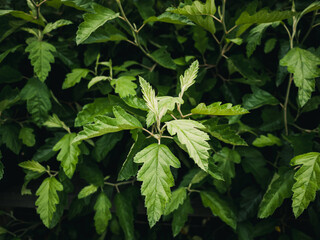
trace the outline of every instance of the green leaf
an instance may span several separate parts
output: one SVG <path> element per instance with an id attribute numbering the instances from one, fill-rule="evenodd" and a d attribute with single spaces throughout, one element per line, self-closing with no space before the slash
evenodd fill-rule
<path id="1" fill-rule="evenodd" d="M 172 59 L 169 52 L 167 51 L 165 47 L 161 47 L 150 54 L 150 57 L 156 62 L 163 67 L 166 68 L 174 70 L 176 69 L 176 65 Z"/>
<path id="2" fill-rule="evenodd" d="M 154 11 L 153 6 L 155 2 L 155 0 L 134 0 L 133 2 L 142 18 L 145 20 L 146 19 L 148 19 L 148 17 L 153 16 L 155 13 L 155 9 Z"/>
<path id="3" fill-rule="evenodd" d="M 88 89 L 89 89 L 94 85 L 102 81 L 104 81 L 108 80 L 108 77 L 104 76 L 97 76 L 93 78 L 92 78 L 88 84 Z"/>
<path id="4" fill-rule="evenodd" d="M 291 189 L 294 183 L 293 174 L 295 173 L 291 170 L 287 170 L 289 171 L 280 171 L 279 174 L 277 173 L 274 174 L 273 178 L 270 183 L 266 192 L 264 195 L 259 207 L 258 217 L 261 218 L 266 218 L 272 215 L 277 208 L 281 206 L 284 200 L 284 199 L 288 198 L 292 196 L 292 191 Z"/>
<path id="5" fill-rule="evenodd" d="M 60 151 L 57 157 L 57 161 L 61 161 L 61 165 L 66 175 L 71 179 L 75 171 L 77 163 L 78 163 L 78 156 L 79 156 L 81 152 L 79 147 L 77 146 L 82 142 L 73 142 L 73 140 L 77 137 L 76 133 L 68 133 L 58 142 L 56 144 L 53 148 L 54 151 Z"/>
<path id="6" fill-rule="evenodd" d="M 32 66 L 34 67 L 34 71 L 36 75 L 40 80 L 40 81 L 44 82 L 48 76 L 48 75 L 51 70 L 51 63 L 54 63 L 54 57 L 52 53 L 56 52 L 56 48 L 52 45 L 49 43 L 43 41 L 39 41 L 35 39 L 31 41 L 27 41 L 28 45 L 24 51 L 29 52 L 29 58 L 31 61 Z"/>
<path id="7" fill-rule="evenodd" d="M 34 23 L 39 25 L 41 26 L 45 26 L 45 24 L 43 20 L 43 18 L 35 18 L 35 16 L 26 13 L 22 11 L 12 10 L 2 10 L 1 8 L 0 12 L 0 16 L 6 15 L 9 14 L 13 16 L 14 17 L 22 19 L 28 22 Z"/>
<path id="8" fill-rule="evenodd" d="M 311 94 L 314 90 L 315 86 L 315 78 L 320 76 L 320 68 L 317 66 L 320 65 L 320 58 L 315 55 L 311 52 L 307 50 L 302 49 L 298 47 L 295 47 L 288 52 L 280 61 L 280 66 L 287 66 L 287 69 L 289 72 L 294 74 L 294 81 L 295 85 L 299 88 L 298 95 L 299 103 L 301 107 L 305 105 L 307 101 L 311 98 Z"/>
<path id="9" fill-rule="evenodd" d="M 252 145 L 258 147 L 263 147 L 276 145 L 278 146 L 282 146 L 282 142 L 280 138 L 277 137 L 272 134 L 268 133 L 267 136 L 263 135 L 261 135 L 252 142 Z"/>
<path id="10" fill-rule="evenodd" d="M 105 159 L 108 154 L 122 138 L 123 137 L 123 133 L 121 132 L 117 132 L 119 133 L 113 133 L 107 134 L 103 136 L 98 140 L 96 141 L 95 146 L 92 152 L 92 156 L 99 162 L 100 162 L 104 159 Z"/>
<path id="11" fill-rule="evenodd" d="M 264 9 L 252 14 L 250 14 L 246 11 L 242 12 L 238 19 L 235 21 L 236 25 L 244 24 L 267 23 L 275 22 L 290 18 L 296 15 L 297 15 L 297 13 L 290 11 L 275 11 L 269 12 L 268 10 Z"/>
<path id="12" fill-rule="evenodd" d="M 78 133 L 78 135 L 74 138 L 73 142 L 81 141 L 87 139 L 103 135 L 109 133 L 118 132 L 124 130 L 129 130 L 138 128 L 142 128 L 141 124 L 136 118 L 129 114 L 119 106 L 113 106 L 113 112 L 116 118 L 112 118 L 105 116 L 98 116 L 94 118 L 94 124 L 88 124 L 84 126 L 84 130 Z"/>
<path id="13" fill-rule="evenodd" d="M 308 7 L 307 7 L 300 13 L 299 18 L 300 18 L 306 14 L 310 12 L 315 11 L 320 9 L 320 2 L 318 1 L 316 2 L 311 3 Z"/>
<path id="14" fill-rule="evenodd" d="M 154 91 L 149 83 L 141 77 L 139 77 L 139 82 L 142 89 L 143 97 L 150 111 L 152 111 L 155 115 L 156 117 L 159 116 L 158 102 Z"/>
<path id="15" fill-rule="evenodd" d="M 16 46 L 7 50 L 0 54 L 0 63 L 6 58 L 8 54 L 13 53 L 23 45 L 21 44 L 20 44 Z"/>
<path id="16" fill-rule="evenodd" d="M 180 232 L 184 225 L 188 219 L 188 215 L 193 213 L 193 209 L 190 202 L 190 198 L 188 196 L 183 203 L 184 204 L 180 205 L 178 209 L 174 211 L 173 215 L 172 228 L 173 236 L 176 237 Z"/>
<path id="17" fill-rule="evenodd" d="M 48 23 L 45 27 L 42 33 L 45 34 L 49 33 L 54 30 L 63 26 L 69 25 L 73 23 L 72 22 L 68 20 L 63 19 L 59 19 L 59 20 L 53 23 Z"/>
<path id="18" fill-rule="evenodd" d="M 45 121 L 47 120 L 48 116 L 48 112 L 51 108 L 50 94 L 48 89 L 46 85 L 37 79 L 31 78 L 21 91 L 20 95 L 23 100 L 27 100 L 27 107 L 28 111 L 32 116 L 35 123 L 39 126 Z"/>
<path id="19" fill-rule="evenodd" d="M 104 115 L 111 114 L 112 110 L 112 107 L 107 98 L 96 98 L 93 103 L 86 104 L 78 114 L 75 120 L 75 126 L 77 127 L 85 125 L 85 124 L 93 122 L 95 117 L 100 115 Z"/>
<path id="20" fill-rule="evenodd" d="M 230 103 L 223 104 L 221 105 L 222 102 L 216 102 L 206 106 L 205 103 L 201 103 L 191 110 L 191 113 L 195 114 L 210 115 L 225 116 L 240 115 L 244 114 L 249 113 L 246 109 L 242 108 L 240 105 L 232 106 L 232 104 Z"/>
<path id="21" fill-rule="evenodd" d="M 208 42 L 209 40 L 207 36 L 207 32 L 201 28 L 199 27 L 194 27 L 193 30 L 193 34 L 194 46 L 203 56 L 208 47 Z"/>
<path id="22" fill-rule="evenodd" d="M 251 88 L 253 93 L 251 94 L 247 94 L 244 96 L 243 97 L 243 104 L 242 104 L 244 108 L 250 110 L 255 109 L 261 107 L 265 105 L 275 105 L 279 104 L 279 101 L 272 95 L 268 92 L 261 89 L 255 86 L 252 86 Z"/>
<path id="23" fill-rule="evenodd" d="M 45 141 L 45 144 L 37 148 L 37 150 L 33 156 L 32 159 L 38 162 L 42 162 L 47 161 L 53 157 L 55 154 L 56 156 L 56 152 L 52 150 L 53 146 L 61 139 L 64 134 L 65 133 L 60 133 L 51 138 L 47 138 Z"/>
<path id="24" fill-rule="evenodd" d="M 264 49 L 264 53 L 266 53 L 266 54 L 272 51 L 274 48 L 276 44 L 277 40 L 276 38 L 272 38 L 268 39 L 265 43 Z"/>
<path id="25" fill-rule="evenodd" d="M 38 208 L 37 209 L 37 213 L 40 214 L 40 217 L 43 222 L 45 226 L 49 228 L 53 215 L 54 214 L 56 210 L 56 206 L 59 202 L 58 191 L 62 191 L 63 189 L 63 185 L 54 177 L 47 177 L 41 184 L 36 193 L 37 196 L 39 196 L 35 203 L 35 204 Z"/>
<path id="26" fill-rule="evenodd" d="M 308 112 L 313 111 L 318 109 L 320 104 L 320 96 L 315 96 L 311 98 L 303 107 L 302 112 Z"/>
<path id="27" fill-rule="evenodd" d="M 94 222 L 96 230 L 97 233 L 101 235 L 102 234 L 106 231 L 108 224 L 108 223 L 112 216 L 110 210 L 112 204 L 107 196 L 104 192 L 101 192 L 98 197 L 95 203 L 94 207 L 95 213 L 94 218 Z"/>
<path id="28" fill-rule="evenodd" d="M 120 77 L 111 81 L 111 85 L 115 87 L 115 92 L 118 93 L 121 98 L 123 98 L 131 95 L 132 96 L 136 95 L 136 91 L 135 90 L 137 87 L 136 83 L 131 82 L 136 80 L 136 78 L 132 76 L 120 76 Z"/>
<path id="29" fill-rule="evenodd" d="M 92 4 L 94 12 L 95 13 L 85 13 L 83 16 L 84 22 L 83 22 L 79 25 L 78 30 L 76 34 L 76 41 L 77 45 L 81 44 L 83 42 L 96 30 L 101 26 L 105 24 L 106 22 L 116 18 L 120 15 L 119 14 L 114 12 L 110 9 L 102 7 L 101 5 L 94 3 Z"/>
<path id="30" fill-rule="evenodd" d="M 82 44 L 102 43 L 112 41 L 118 41 L 127 40 L 127 36 L 121 31 L 112 24 L 106 23 L 104 25 L 100 27 L 87 38 Z"/>
<path id="31" fill-rule="evenodd" d="M 80 82 L 82 78 L 85 78 L 90 71 L 91 70 L 80 68 L 75 68 L 77 69 L 72 69 L 72 72 L 67 74 L 62 86 L 62 89 L 66 89 L 72 87 L 76 84 Z"/>
<path id="32" fill-rule="evenodd" d="M 145 111 L 148 111 L 148 108 L 145 101 L 143 99 L 136 96 L 129 96 L 122 99 L 128 106 L 129 106 L 133 108 L 138 109 Z"/>
<path id="33" fill-rule="evenodd" d="M 163 213 L 167 203 L 169 202 L 171 195 L 170 187 L 174 186 L 174 180 L 169 167 L 179 168 L 180 164 L 179 160 L 174 156 L 167 146 L 160 144 L 155 143 L 148 146 L 138 153 L 134 158 L 134 163 L 143 163 L 143 164 L 138 173 L 137 178 L 138 180 L 143 182 L 141 188 L 141 194 L 145 196 L 145 206 L 147 207 L 147 211 L 148 219 L 150 227 L 153 227 L 160 218 Z"/>
<path id="34" fill-rule="evenodd" d="M 207 172 L 208 170 L 208 162 L 210 146 L 207 141 L 210 139 L 207 133 L 200 130 L 206 127 L 197 121 L 180 119 L 181 120 L 175 120 L 168 122 L 166 122 L 168 131 L 172 136 L 176 134 L 179 140 L 182 144 L 186 146 L 189 155 L 195 162 L 200 168 Z"/>
<path id="35" fill-rule="evenodd" d="M 239 153 L 226 147 L 223 147 L 221 151 L 217 152 L 213 157 L 213 162 L 215 166 L 216 164 L 217 171 L 221 173 L 223 177 L 223 180 L 213 179 L 213 183 L 219 191 L 219 192 L 223 193 L 227 191 L 230 186 L 232 182 L 232 180 L 235 176 L 235 163 L 239 164 L 241 160 Z"/>
<path id="36" fill-rule="evenodd" d="M 29 161 L 22 162 L 18 164 L 21 167 L 25 169 L 40 173 L 43 173 L 47 171 L 39 162 L 33 160 L 29 160 Z"/>
<path id="37" fill-rule="evenodd" d="M 24 144 L 29 147 L 30 147 L 34 146 L 36 141 L 35 139 L 35 135 L 33 133 L 34 130 L 32 128 L 24 127 L 20 129 L 19 138 L 20 139 L 22 140 L 23 144 Z"/>
<path id="38" fill-rule="evenodd" d="M 104 177 L 102 172 L 98 165 L 96 164 L 92 161 L 82 161 L 84 162 L 80 162 L 79 167 L 80 177 L 90 184 L 101 187 L 105 186 L 104 185 Z"/>
<path id="39" fill-rule="evenodd" d="M 21 147 L 21 143 L 18 137 L 20 129 L 15 125 L 13 124 L 2 124 L 4 125 L 0 125 L 0 133 L 2 141 L 6 146 L 9 149 L 16 154 L 19 154 Z"/>
<path id="40" fill-rule="evenodd" d="M 144 22 L 145 24 L 151 22 L 162 22 L 174 24 L 185 25 L 194 25 L 192 21 L 190 21 L 187 17 L 177 14 L 169 12 L 165 12 L 160 15 L 156 17 L 157 16 L 152 16 L 145 20 Z"/>
<path id="41" fill-rule="evenodd" d="M 272 25 L 272 23 L 264 23 L 258 25 L 252 29 L 251 29 L 247 38 L 246 53 L 248 58 L 251 56 L 256 49 L 257 46 L 261 44 L 261 39 L 264 32 L 268 27 Z"/>
<path id="42" fill-rule="evenodd" d="M 6 234 L 8 232 L 5 228 L 0 226 L 0 235 Z"/>
<path id="43" fill-rule="evenodd" d="M 88 11 L 92 11 L 92 3 L 94 3 L 90 0 L 61 0 L 62 4 L 75 8 L 79 10 Z"/>
<path id="44" fill-rule="evenodd" d="M 78 195 L 78 199 L 81 199 L 86 197 L 96 192 L 98 188 L 97 186 L 90 184 L 92 185 L 89 185 L 85 187 L 82 189 L 81 190 Z"/>
<path id="45" fill-rule="evenodd" d="M 187 197 L 187 193 L 186 188 L 182 187 L 179 187 L 179 188 L 172 192 L 172 195 L 170 200 L 167 204 L 165 208 L 164 215 L 168 215 L 177 209 L 178 209 L 181 204 L 185 201 Z"/>
<path id="46" fill-rule="evenodd" d="M 181 97 L 181 99 L 183 95 L 187 90 L 190 87 L 195 83 L 195 80 L 197 76 L 199 68 L 199 63 L 196 59 L 184 73 L 184 75 L 181 75 L 180 78 L 180 85 L 181 91 L 180 89 L 179 97 Z"/>
<path id="47" fill-rule="evenodd" d="M 294 178 L 296 182 L 294 184 L 292 188 L 293 194 L 292 201 L 292 206 L 294 214 L 296 218 L 308 207 L 309 203 L 315 199 L 317 190 L 320 190 L 320 153 L 316 152 L 310 152 L 305 154 L 299 155 L 293 158 L 290 163 L 293 166 L 300 165 L 299 170 L 295 173 Z"/>
<path id="48" fill-rule="evenodd" d="M 59 128 L 68 129 L 68 128 L 63 121 L 62 122 L 56 114 L 53 114 L 51 117 L 50 115 L 46 122 L 43 123 L 44 126 L 51 128 Z"/>
<path id="49" fill-rule="evenodd" d="M 201 191 L 200 194 L 203 205 L 210 208 L 213 215 L 217 216 L 228 225 L 232 228 L 236 230 L 237 223 L 237 219 L 236 214 L 232 207 L 231 207 L 229 203 L 222 199 L 217 193 L 213 192 L 205 191 Z"/>
<path id="50" fill-rule="evenodd" d="M 124 232 L 125 238 L 127 240 L 133 240 L 135 239 L 134 228 L 134 223 L 133 208 L 132 206 L 124 194 L 120 193 L 119 193 L 114 197 L 114 202 L 116 210 L 116 214 L 119 220 L 120 225 Z"/>
<path id="51" fill-rule="evenodd" d="M 232 129 L 232 125 L 226 124 L 219 124 L 219 119 L 217 118 L 211 118 L 202 124 L 206 127 L 205 131 L 206 131 L 211 135 L 216 138 L 228 144 L 236 145 L 241 146 L 247 146 L 247 143 L 238 135 L 237 131 L 233 128 Z"/>

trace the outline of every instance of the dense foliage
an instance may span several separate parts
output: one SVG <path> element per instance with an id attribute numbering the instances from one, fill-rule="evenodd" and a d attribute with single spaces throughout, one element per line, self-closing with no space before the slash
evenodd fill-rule
<path id="1" fill-rule="evenodd" d="M 319 44 L 320 2 L 306 1 L 231 1 L 109 0 L 31 0 L 21 1 L 1 0 L 0 5 L 0 176 L 1 195 L 12 190 L 15 184 L 21 187 L 21 195 L 36 195 L 35 207 L 40 219 L 25 220 L 18 209 L 0 212 L 6 221 L 0 222 L 0 239 L 169 239 L 174 237 L 184 239 L 320 239 L 320 201 L 320 157 L 319 130 L 320 48 Z M 199 205 L 207 209 L 211 216 L 199 213 Z M 145 214 L 141 215 L 141 203 L 145 208 Z M 23 221 L 14 216 L 19 213 Z"/>

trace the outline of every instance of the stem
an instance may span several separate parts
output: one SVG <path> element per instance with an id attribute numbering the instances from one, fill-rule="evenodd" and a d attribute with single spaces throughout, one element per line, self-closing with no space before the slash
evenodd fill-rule
<path id="1" fill-rule="evenodd" d="M 154 134 L 148 130 L 144 128 L 141 129 L 144 131 L 145 131 L 151 136 L 158 140 L 159 137 L 158 137 Z"/>
<path id="2" fill-rule="evenodd" d="M 309 28 L 307 32 L 301 42 L 302 45 L 307 38 L 311 32 L 312 28 L 313 30 L 313 25 L 316 17 L 317 11 L 314 11 L 311 23 Z"/>
<path id="3" fill-rule="evenodd" d="M 291 85 L 292 85 L 293 78 L 293 74 L 291 73 L 290 75 L 288 84 L 287 89 L 285 100 L 283 107 L 284 121 L 285 131 L 286 135 L 288 135 L 288 131 L 287 114 L 287 109 L 289 98 Z"/>
<path id="4" fill-rule="evenodd" d="M 104 182 L 105 185 L 107 185 L 115 187 L 118 193 L 120 193 L 119 186 L 124 185 L 133 184 L 135 181 L 135 179 L 134 179 L 130 181 L 121 182 L 117 183 Z"/>

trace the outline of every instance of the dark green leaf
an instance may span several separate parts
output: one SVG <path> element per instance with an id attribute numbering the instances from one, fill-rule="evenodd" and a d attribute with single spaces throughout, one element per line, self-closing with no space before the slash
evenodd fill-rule
<path id="1" fill-rule="evenodd" d="M 173 236 L 175 237 L 178 235 L 188 219 L 188 215 L 193 213 L 193 209 L 190 202 L 190 198 L 188 196 L 183 203 L 184 204 L 180 205 L 178 209 L 174 211 L 173 216 L 172 224 L 172 228 Z"/>

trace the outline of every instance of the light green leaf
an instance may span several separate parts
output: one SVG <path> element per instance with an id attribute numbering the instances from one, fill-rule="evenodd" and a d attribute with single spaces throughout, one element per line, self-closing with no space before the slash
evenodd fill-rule
<path id="1" fill-rule="evenodd" d="M 268 10 L 264 9 L 252 14 L 250 14 L 246 11 L 242 12 L 238 19 L 235 21 L 236 25 L 245 24 L 265 23 L 268 23 L 280 21 L 290 18 L 296 15 L 297 15 L 297 13 L 290 11 L 275 11 L 269 12 Z"/>
<path id="2" fill-rule="evenodd" d="M 269 39 L 265 42 L 264 51 L 266 54 L 272 51 L 274 48 L 276 44 L 277 40 L 276 38 L 271 38 Z"/>
<path id="3" fill-rule="evenodd" d="M 112 107 L 110 103 L 107 98 L 95 98 L 94 102 L 85 105 L 82 109 L 78 114 L 75 120 L 75 126 L 77 127 L 85 125 L 85 124 L 93 122 L 95 117 L 101 115 L 105 115 L 110 114 L 111 116 L 112 108 Z"/>
<path id="4" fill-rule="evenodd" d="M 169 12 L 165 12 L 160 15 L 156 17 L 157 16 L 152 16 L 145 20 L 144 22 L 145 24 L 151 22 L 162 22 L 174 24 L 185 25 L 194 25 L 192 21 L 190 21 L 187 17 L 177 14 Z"/>
<path id="5" fill-rule="evenodd" d="M 84 130 L 78 133 L 73 142 L 75 142 L 95 137 L 103 135 L 108 133 L 117 132 L 124 130 L 129 130 L 138 128 L 142 128 L 141 124 L 136 118 L 129 114 L 119 106 L 113 106 L 113 112 L 116 118 L 112 118 L 105 116 L 100 115 L 94 118 L 94 124 L 88 124 L 84 126 Z"/>
<path id="6" fill-rule="evenodd" d="M 51 70 L 51 63 L 54 63 L 54 57 L 52 53 L 56 52 L 56 48 L 52 45 L 49 43 L 43 41 L 39 41 L 35 39 L 35 40 L 31 41 L 27 41 L 28 45 L 24 51 L 29 52 L 29 58 L 31 61 L 32 66 L 34 67 L 34 71 L 38 78 L 43 82 L 45 81 L 48 75 Z"/>
<path id="7" fill-rule="evenodd" d="M 111 81 L 111 85 L 115 87 L 115 92 L 118 93 L 121 98 L 123 98 L 132 95 L 132 96 L 136 95 L 136 91 L 135 90 L 137 87 L 136 83 L 131 82 L 136 80 L 136 78 L 132 76 L 120 76 L 120 77 Z"/>
<path id="8" fill-rule="evenodd" d="M 104 81 L 108 79 L 108 77 L 104 76 L 97 76 L 93 78 L 92 78 L 88 84 L 88 89 L 92 88 L 91 87 L 99 82 Z"/>
<path id="9" fill-rule="evenodd" d="M 40 218 L 41 218 L 45 226 L 49 228 L 53 215 L 54 214 L 56 210 L 56 206 L 59 202 L 59 197 L 57 192 L 63 190 L 63 185 L 54 177 L 47 177 L 42 183 L 38 189 L 36 193 L 37 196 L 39 196 L 35 203 L 35 204 L 38 208 L 37 209 L 37 213 L 40 214 Z"/>
<path id="10" fill-rule="evenodd" d="M 90 184 L 92 185 L 89 185 L 85 187 L 82 189 L 81 190 L 78 195 L 78 199 L 81 199 L 86 197 L 96 192 L 98 188 L 97 186 Z"/>
<path id="11" fill-rule="evenodd" d="M 314 90 L 315 86 L 315 78 L 320 76 L 320 68 L 317 66 L 320 65 L 320 58 L 315 55 L 311 52 L 307 50 L 302 49 L 298 47 L 295 47 L 288 52 L 280 61 L 280 66 L 287 66 L 287 69 L 289 72 L 294 74 L 294 81 L 295 85 L 299 88 L 298 95 L 299 102 L 301 106 L 304 106 L 307 101 L 311 98 L 311 94 Z"/>
<path id="12" fill-rule="evenodd" d="M 222 102 L 215 102 L 210 105 L 206 106 L 204 103 L 200 103 L 197 107 L 191 110 L 191 113 L 195 114 L 210 115 L 225 116 L 240 115 L 244 114 L 249 113 L 246 109 L 242 108 L 240 105 L 232 106 L 232 104 L 230 103 L 223 104 L 221 105 Z"/>
<path id="13" fill-rule="evenodd" d="M 35 135 L 33 133 L 34 130 L 32 128 L 24 127 L 20 129 L 19 138 L 20 139 L 22 140 L 23 144 L 24 144 L 29 147 L 30 147 L 34 146 L 36 141 L 35 139 Z"/>
<path id="14" fill-rule="evenodd" d="M 127 240 L 133 240 L 135 239 L 134 228 L 134 223 L 133 208 L 132 206 L 124 194 L 120 193 L 119 193 L 114 197 L 114 202 L 116 210 L 116 214 L 119 220 L 120 225 L 124 232 L 125 238 Z"/>
<path id="15" fill-rule="evenodd" d="M 258 147 L 263 147 L 276 145 L 278 146 L 282 146 L 282 142 L 280 138 L 277 137 L 272 134 L 268 133 L 267 136 L 263 135 L 261 135 L 252 142 L 252 145 Z"/>
<path id="16" fill-rule="evenodd" d="M 5 10 L 1 9 L 0 12 L 0 16 L 1 16 L 5 15 L 10 14 L 14 17 L 22 19 L 28 22 L 30 22 L 43 26 L 45 26 L 45 24 L 43 20 L 43 18 L 34 18 L 36 17 L 32 15 L 22 11 L 12 10 Z"/>
<path id="17" fill-rule="evenodd" d="M 43 34 L 45 34 L 49 33 L 54 30 L 63 26 L 69 25 L 73 23 L 72 22 L 68 20 L 63 19 L 59 19 L 59 20 L 53 23 L 48 23 L 45 27 L 43 31 Z"/>
<path id="18" fill-rule="evenodd" d="M 272 215 L 277 208 L 280 207 L 284 200 L 284 199 L 288 198 L 292 196 L 292 191 L 291 189 L 294 183 L 293 174 L 295 173 L 291 170 L 289 170 L 284 172 L 284 171 L 277 173 L 274 174 L 273 178 L 270 183 L 266 192 L 264 195 L 259 207 L 258 217 L 261 218 L 266 218 Z"/>
<path id="19" fill-rule="evenodd" d="M 172 228 L 173 236 L 176 237 L 180 232 L 184 225 L 188 219 L 188 215 L 193 213 L 193 209 L 190 202 L 190 198 L 188 196 L 183 203 L 184 204 L 180 205 L 178 209 L 174 211 L 173 215 Z"/>
<path id="20" fill-rule="evenodd" d="M 57 161 L 61 161 L 61 165 L 66 175 L 71 179 L 75 171 L 77 163 L 78 163 L 78 156 L 79 156 L 81 152 L 79 147 L 78 145 L 82 142 L 73 142 L 76 137 L 76 133 L 68 133 L 58 142 L 57 142 L 53 148 L 54 151 L 60 151 L 57 157 Z"/>
<path id="21" fill-rule="evenodd" d="M 122 99 L 128 106 L 129 106 L 133 108 L 138 109 L 145 111 L 148 111 L 148 108 L 145 101 L 143 99 L 136 96 L 129 96 Z"/>
<path id="22" fill-rule="evenodd" d="M 184 73 L 184 75 L 181 75 L 180 78 L 180 86 L 181 90 L 180 91 L 179 96 L 181 99 L 183 95 L 187 90 L 190 87 L 195 83 L 195 80 L 197 76 L 199 68 L 199 63 L 196 59 Z"/>
<path id="23" fill-rule="evenodd" d="M 165 208 L 171 197 L 171 193 L 170 189 L 174 184 L 174 180 L 169 167 L 179 168 L 180 164 L 179 160 L 174 156 L 167 146 L 160 144 L 155 144 L 150 145 L 142 150 L 135 156 L 134 161 L 136 163 L 143 163 L 143 164 L 138 173 L 137 178 L 138 180 L 143 182 L 141 188 L 141 194 L 145 196 L 145 206 L 147 207 L 147 211 L 148 219 L 150 227 L 153 227 L 160 218 L 163 213 Z"/>
<path id="24" fill-rule="evenodd" d="M 247 143 L 239 136 L 237 132 L 232 126 L 233 125 L 225 124 L 219 124 L 219 118 L 211 118 L 203 123 L 206 128 L 206 130 L 209 134 L 223 142 L 234 145 L 247 146 Z"/>
<path id="25" fill-rule="evenodd" d="M 141 85 L 143 96 L 143 98 L 147 104 L 148 107 L 150 111 L 151 111 L 156 115 L 154 116 L 159 116 L 158 102 L 154 91 L 149 83 L 141 77 L 139 77 L 140 87 Z"/>
<path id="26" fill-rule="evenodd" d="M 292 201 L 292 206 L 294 214 L 296 218 L 301 215 L 302 212 L 308 207 L 309 203 L 315 199 L 317 190 L 320 190 L 320 153 L 316 152 L 310 152 L 305 154 L 299 155 L 293 158 L 290 163 L 293 166 L 300 165 L 299 170 L 295 173 L 294 178 L 296 182 L 294 184 L 292 188 L 293 194 Z"/>
<path id="27" fill-rule="evenodd" d="M 228 202 L 222 199 L 217 193 L 213 192 L 205 191 L 201 191 L 200 194 L 203 205 L 210 208 L 213 215 L 217 216 L 228 225 L 232 228 L 236 230 L 237 222 L 237 217 L 235 212 Z"/>
<path id="28" fill-rule="evenodd" d="M 50 94 L 48 89 L 46 85 L 37 79 L 31 78 L 21 91 L 20 95 L 23 100 L 27 100 L 27 107 L 28 111 L 32 116 L 34 121 L 38 126 L 42 124 L 48 117 L 48 112 L 51 108 Z"/>
<path id="29" fill-rule="evenodd" d="M 92 5 L 95 13 L 85 13 L 83 16 L 84 22 L 83 22 L 79 25 L 78 30 L 76 34 L 76 41 L 77 45 L 78 45 L 85 41 L 93 32 L 106 23 L 106 22 L 116 18 L 120 15 L 119 14 L 112 11 L 111 9 L 105 8 L 98 4 L 94 3 Z"/>
<path id="30" fill-rule="evenodd" d="M 80 82 L 82 78 L 85 78 L 90 71 L 87 69 L 79 68 L 75 68 L 77 69 L 72 69 L 72 72 L 67 74 L 62 86 L 62 89 L 66 89 L 72 87 L 76 84 Z"/>
<path id="31" fill-rule="evenodd" d="M 207 172 L 208 170 L 208 162 L 210 146 L 207 141 L 210 139 L 207 133 L 200 130 L 206 127 L 197 121 L 180 119 L 181 120 L 175 120 L 168 122 L 166 122 L 168 131 L 172 136 L 176 134 L 180 142 L 185 145 L 190 156 L 200 168 Z"/>
<path id="32" fill-rule="evenodd" d="M 315 11 L 320 9 L 320 2 L 318 1 L 316 2 L 314 2 L 312 3 L 300 13 L 299 18 L 300 18 L 304 15 L 310 12 Z"/>
<path id="33" fill-rule="evenodd" d="M 213 157 L 214 164 L 215 166 L 216 164 L 217 168 L 216 170 L 222 174 L 223 178 L 223 180 L 214 179 L 213 182 L 217 189 L 222 193 L 226 192 L 230 186 L 232 182 L 232 180 L 235 176 L 235 163 L 239 164 L 241 160 L 239 153 L 226 147 L 223 147 L 221 151 L 217 152 Z"/>
<path id="34" fill-rule="evenodd" d="M 104 192 L 101 192 L 98 197 L 94 206 L 95 213 L 94 217 L 94 221 L 96 230 L 97 233 L 101 235 L 102 234 L 106 231 L 108 224 L 109 221 L 112 217 L 110 210 L 112 204 L 107 196 Z"/>
<path id="35" fill-rule="evenodd" d="M 56 114 L 53 114 L 51 117 L 50 115 L 46 122 L 43 123 L 44 126 L 51 128 L 59 128 L 68 129 L 68 128 L 63 121 L 62 122 Z"/>
<path id="36" fill-rule="evenodd" d="M 255 86 L 252 86 L 251 89 L 253 93 L 251 94 L 247 94 L 244 96 L 243 97 L 243 104 L 242 104 L 244 108 L 250 110 L 258 108 L 265 105 L 275 105 L 279 104 L 279 101 L 272 95 L 268 92 L 261 89 Z"/>
<path id="37" fill-rule="evenodd" d="M 6 58 L 8 54 L 13 53 L 23 45 L 21 44 L 20 44 L 16 46 L 12 48 L 11 48 L 0 54 L 0 63 Z"/>
<path id="38" fill-rule="evenodd" d="M 251 56 L 256 49 L 257 46 L 261 44 L 261 39 L 263 34 L 267 28 L 273 24 L 274 23 L 262 23 L 251 29 L 247 38 L 246 53 L 248 58 Z"/>
<path id="39" fill-rule="evenodd" d="M 179 188 L 172 192 L 172 195 L 170 200 L 167 204 L 165 208 L 164 215 L 167 215 L 171 213 L 177 209 L 184 202 L 187 197 L 187 193 L 186 188 L 183 187 L 179 187 Z"/>
<path id="40" fill-rule="evenodd" d="M 47 171 L 39 162 L 32 160 L 28 160 L 30 161 L 25 161 L 18 164 L 21 167 L 25 169 L 40 173 L 43 173 Z"/>
<path id="41" fill-rule="evenodd" d="M 169 52 L 167 51 L 165 47 L 161 47 L 150 54 L 150 57 L 156 62 L 163 67 L 174 70 L 176 69 L 176 65 L 171 57 Z"/>

